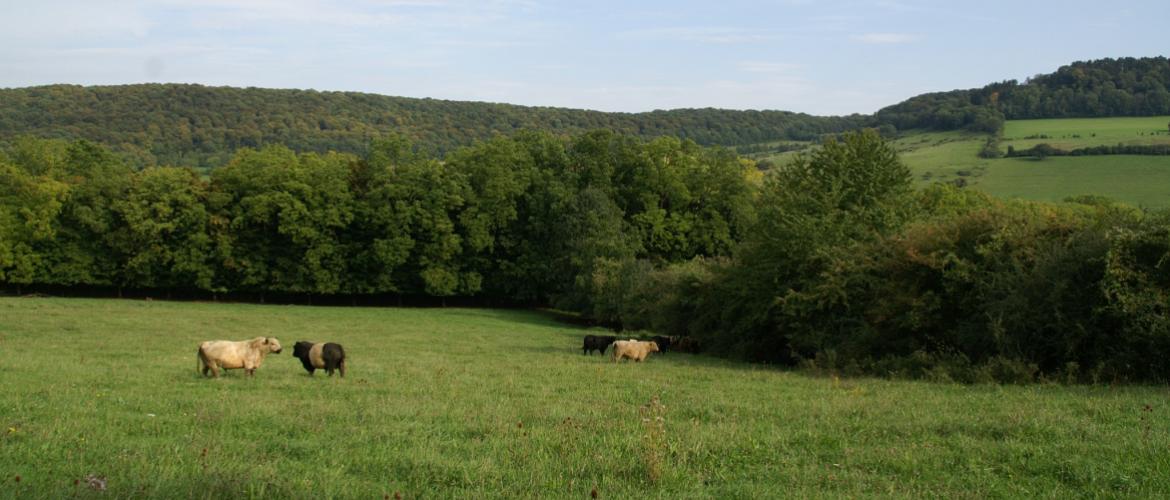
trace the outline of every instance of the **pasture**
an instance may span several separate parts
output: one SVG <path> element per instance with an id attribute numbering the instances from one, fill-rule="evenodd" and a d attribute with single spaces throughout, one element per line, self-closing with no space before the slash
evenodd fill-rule
<path id="1" fill-rule="evenodd" d="M 891 143 L 899 155 L 911 170 L 918 185 L 950 181 L 959 178 L 965 178 L 970 186 L 976 184 L 980 176 L 984 175 L 993 160 L 979 158 L 978 154 L 987 139 L 986 134 L 955 131 L 947 132 L 915 132 L 900 137 Z"/>
<path id="2" fill-rule="evenodd" d="M 1170 144 L 1170 132 L 1168 128 L 1170 116 L 1145 117 L 1078 118 L 1062 119 L 1010 120 L 1005 122 L 1001 150 L 1011 146 L 1017 149 L 1026 149 L 1041 143 L 1047 143 L 1059 149 L 1069 150 L 1094 146 L 1124 144 L 1129 145 Z"/>
<path id="3" fill-rule="evenodd" d="M 1044 201 L 1060 201 L 1070 196 L 1089 194 L 1101 195 L 1135 206 L 1160 209 L 1170 207 L 1170 156 L 1109 155 L 1105 156 L 1051 157 L 1041 160 L 1026 158 L 1011 158 L 994 160 L 986 174 L 979 179 L 978 188 L 994 195 L 1006 198 L 1020 198 Z"/>
<path id="4" fill-rule="evenodd" d="M 873 496 L 923 496 L 956 498 L 1106 496 L 1164 497 L 1170 494 L 1170 393 L 1165 387 L 1043 385 L 1020 387 L 821 377 L 693 355 L 657 352 L 641 365 L 581 354 L 581 337 L 590 330 L 558 323 L 539 312 L 512 310 L 343 308 L 116 300 L 0 297 L 0 477 L 6 497 L 316 497 L 320 498 L 521 497 L 622 498 Z M 285 346 L 248 379 L 237 369 L 217 381 L 196 375 L 195 345 L 205 339 L 243 339 L 260 335 L 277 336 Z M 334 341 L 345 345 L 349 366 L 347 378 L 309 377 L 290 351 L 295 340 Z"/>

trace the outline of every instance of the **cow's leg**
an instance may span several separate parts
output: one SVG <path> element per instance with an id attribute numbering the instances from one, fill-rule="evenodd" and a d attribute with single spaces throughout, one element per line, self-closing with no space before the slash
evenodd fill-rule
<path id="1" fill-rule="evenodd" d="M 219 376 L 219 368 L 217 364 L 213 362 L 212 361 L 209 365 L 212 375 L 213 378 L 218 378 Z"/>
<path id="2" fill-rule="evenodd" d="M 345 361 L 343 360 L 339 362 L 338 367 L 340 377 L 343 378 L 345 377 Z"/>

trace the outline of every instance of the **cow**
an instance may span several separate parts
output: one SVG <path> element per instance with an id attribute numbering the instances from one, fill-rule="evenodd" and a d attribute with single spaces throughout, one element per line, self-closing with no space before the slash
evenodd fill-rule
<path id="1" fill-rule="evenodd" d="M 253 376 L 256 369 L 261 366 L 266 356 L 270 353 L 278 354 L 283 350 L 277 338 L 271 337 L 257 337 L 251 340 L 239 341 L 228 341 L 222 340 L 201 342 L 197 352 L 197 372 L 201 372 L 206 377 L 210 371 L 212 377 L 218 378 L 220 369 L 234 369 L 243 368 L 248 376 Z"/>
<path id="2" fill-rule="evenodd" d="M 305 341 L 298 341 L 294 346 L 293 356 L 300 359 L 305 369 L 313 376 L 316 369 L 325 369 L 330 377 L 335 370 L 339 371 L 341 377 L 344 378 L 346 369 L 345 364 L 345 352 L 341 345 L 334 343 L 316 343 Z"/>
<path id="3" fill-rule="evenodd" d="M 672 342 L 670 337 L 664 336 L 658 335 L 660 336 L 654 336 L 650 339 L 657 344 L 661 352 L 664 353 L 668 352 L 672 346 Z"/>
<path id="4" fill-rule="evenodd" d="M 603 355 L 609 345 L 616 341 L 616 336 L 610 336 L 586 335 L 584 338 L 583 350 L 583 354 L 588 355 L 592 350 L 596 350 Z"/>
<path id="5" fill-rule="evenodd" d="M 614 347 L 612 355 L 613 362 L 617 362 L 624 358 L 628 358 L 638 362 L 645 360 L 651 352 L 659 352 L 658 346 L 655 342 L 649 341 L 626 340 L 614 342 Z"/>

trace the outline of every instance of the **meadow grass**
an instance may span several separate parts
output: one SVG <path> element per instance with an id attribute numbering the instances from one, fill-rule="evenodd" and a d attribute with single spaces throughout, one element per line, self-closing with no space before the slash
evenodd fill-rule
<path id="1" fill-rule="evenodd" d="M 922 185 L 941 181 L 945 182 L 964 177 L 970 185 L 974 185 L 985 172 L 992 161 L 980 158 L 978 154 L 987 139 L 987 135 L 960 131 L 946 132 L 914 132 L 901 136 L 891 143 L 901 158 L 910 169 L 917 184 Z"/>
<path id="2" fill-rule="evenodd" d="M 743 498 L 873 496 L 975 498 L 1101 496 L 1166 497 L 1170 492 L 1170 393 L 1165 386 L 1001 386 L 819 377 L 694 355 L 669 353 L 638 364 L 581 355 L 582 328 L 561 324 L 538 312 L 513 310 L 351 308 L 0 297 L 0 467 L 3 496 L 55 498 L 101 496 L 163 498 L 296 497 L 300 498 L 537 497 L 602 498 Z M 286 352 L 271 356 L 250 380 L 237 370 L 216 381 L 196 375 L 195 346 L 204 339 L 243 339 L 258 335 L 278 336 Z M 291 355 L 291 344 L 300 339 L 343 343 L 350 358 L 347 378 L 310 377 Z M 105 479 L 108 492 L 89 487 L 86 477 Z"/>
<path id="3" fill-rule="evenodd" d="M 1049 201 L 1059 201 L 1071 196 L 1087 194 L 1102 195 L 1131 205 L 1149 208 L 1170 208 L 1170 157 L 1151 156 L 1107 155 L 1109 156 L 1052 157 L 1041 160 L 1025 158 L 996 159 L 978 184 L 978 188 L 999 197 Z"/>
<path id="4" fill-rule="evenodd" d="M 1010 120 L 1005 123 L 1001 148 L 1006 149 L 1009 145 L 1019 149 L 1030 148 L 1041 143 L 1047 143 L 1059 149 L 1069 150 L 1094 146 L 1124 144 L 1131 145 L 1170 144 L 1170 132 L 1168 128 L 1170 116 L 1155 116 L 1151 117 L 1130 117 Z M 1039 135 L 1048 136 L 1044 138 L 1034 137 Z"/>

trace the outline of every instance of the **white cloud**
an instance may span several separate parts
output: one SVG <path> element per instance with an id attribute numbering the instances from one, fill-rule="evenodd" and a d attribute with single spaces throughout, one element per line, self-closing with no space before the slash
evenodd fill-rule
<path id="1" fill-rule="evenodd" d="M 902 33 L 866 33 L 868 34 L 855 35 L 851 37 L 854 41 L 859 41 L 866 44 L 900 44 L 909 43 L 917 41 L 921 38 L 917 35 Z"/>

